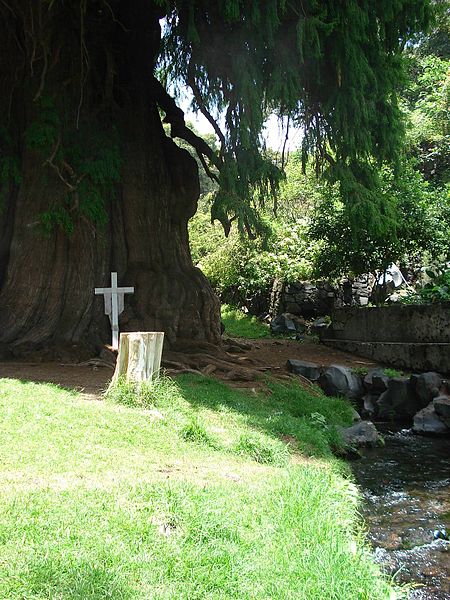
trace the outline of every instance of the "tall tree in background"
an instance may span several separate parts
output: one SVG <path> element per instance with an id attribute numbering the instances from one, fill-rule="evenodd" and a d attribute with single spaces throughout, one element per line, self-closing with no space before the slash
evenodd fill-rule
<path id="1" fill-rule="evenodd" d="M 303 154 L 314 157 L 318 172 L 327 164 L 331 178 L 339 179 L 355 229 L 362 219 L 381 229 L 389 224 L 389 210 L 377 194 L 374 164 L 393 159 L 402 129 L 395 94 L 402 68 L 400 52 L 408 38 L 428 24 L 428 0 L 351 0 L 347 1 L 216 0 L 0 0 L 1 67 L 0 154 L 0 343 L 17 348 L 86 340 L 95 345 L 107 340 L 107 326 L 100 301 L 93 296 L 93 287 L 107 282 L 110 270 L 118 270 L 121 283 L 135 284 L 136 292 L 129 302 L 122 325 L 124 329 L 164 330 L 169 346 L 182 346 L 185 341 L 216 344 L 219 339 L 219 304 L 202 273 L 193 267 L 188 249 L 187 221 L 195 212 L 199 190 L 197 165 L 190 155 L 165 135 L 161 118 L 171 126 L 171 136 L 182 138 L 195 148 L 203 165 L 219 182 L 212 213 L 228 231 L 233 222 L 252 235 L 259 225 L 253 209 L 268 200 L 281 174 L 262 155 L 261 128 L 270 110 L 286 114 L 304 127 Z M 216 152 L 185 126 L 183 114 L 167 91 L 175 80 L 191 87 L 196 105 L 214 126 L 221 148 Z M 224 113 L 225 127 L 222 132 L 215 117 Z"/>
<path id="2" fill-rule="evenodd" d="M 406 154 L 416 159 L 417 166 L 425 177 L 436 189 L 450 183 L 450 8 L 448 2 L 441 0 L 434 0 L 433 5 L 435 17 L 432 28 L 427 35 L 420 35 L 414 44 L 409 47 L 406 56 L 408 71 L 408 76 L 405 89 L 401 90 L 402 103 L 407 116 L 408 127 L 406 141 Z"/>

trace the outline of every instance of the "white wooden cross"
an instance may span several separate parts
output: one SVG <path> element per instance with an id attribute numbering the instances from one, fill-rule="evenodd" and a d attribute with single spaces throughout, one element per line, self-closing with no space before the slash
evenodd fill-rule
<path id="1" fill-rule="evenodd" d="M 117 280 L 117 272 L 111 272 L 111 288 L 95 288 L 95 295 L 104 295 L 105 312 L 109 317 L 111 323 L 112 335 L 112 348 L 118 350 L 119 346 L 119 331 L 118 318 L 124 309 L 124 293 L 134 293 L 134 287 L 118 287 Z"/>

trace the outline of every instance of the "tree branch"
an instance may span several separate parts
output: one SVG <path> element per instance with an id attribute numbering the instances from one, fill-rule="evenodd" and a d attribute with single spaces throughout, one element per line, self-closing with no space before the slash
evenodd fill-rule
<path id="1" fill-rule="evenodd" d="M 226 144 L 225 137 L 223 133 L 215 120 L 209 112 L 204 104 L 203 99 L 201 95 L 200 90 L 197 85 L 195 79 L 193 67 L 191 62 L 189 62 L 187 73 L 187 84 L 191 87 L 194 97 L 201 112 L 212 126 L 214 130 L 220 141 L 221 145 L 220 155 L 223 156 Z"/>
<path id="2" fill-rule="evenodd" d="M 183 139 L 193 147 L 199 155 L 203 155 L 220 171 L 223 166 L 223 161 L 217 156 L 209 145 L 205 141 L 186 126 L 183 112 L 176 104 L 173 98 L 167 92 L 157 78 L 152 76 L 152 88 L 155 99 L 160 108 L 164 111 L 165 115 L 164 122 L 171 124 L 171 136 Z M 209 170 L 208 176 L 213 174 Z"/>

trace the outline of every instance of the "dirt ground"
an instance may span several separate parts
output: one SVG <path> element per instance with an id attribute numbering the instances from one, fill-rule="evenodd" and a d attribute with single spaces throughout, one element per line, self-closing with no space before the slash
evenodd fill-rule
<path id="1" fill-rule="evenodd" d="M 104 366 L 68 364 L 62 364 L 58 362 L 9 362 L 0 362 L 0 377 L 14 378 L 27 381 L 53 383 L 82 392 L 87 397 L 94 399 L 99 398 L 101 394 L 106 388 L 113 373 L 113 369 Z M 239 355 L 240 360 L 247 358 L 261 365 L 265 365 L 270 371 L 278 373 L 287 373 L 286 362 L 289 358 L 309 361 L 325 366 L 332 364 L 337 364 L 345 366 L 371 368 L 377 365 L 369 360 L 344 352 L 329 348 L 321 344 L 286 340 L 261 339 L 259 340 L 244 340 L 251 345 L 251 349 L 242 351 Z"/>

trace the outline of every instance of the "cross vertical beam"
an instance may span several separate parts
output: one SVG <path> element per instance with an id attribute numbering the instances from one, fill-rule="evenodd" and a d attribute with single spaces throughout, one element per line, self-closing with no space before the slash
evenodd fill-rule
<path id="1" fill-rule="evenodd" d="M 109 317 L 111 323 L 112 335 L 112 348 L 118 350 L 119 346 L 119 322 L 118 318 L 124 309 L 124 293 L 134 294 L 134 287 L 118 287 L 117 276 L 117 272 L 111 272 L 111 288 L 95 288 L 95 295 L 104 295 L 105 312 Z"/>
<path id="2" fill-rule="evenodd" d="M 119 348 L 119 326 L 118 319 L 119 315 L 118 310 L 118 293 L 112 293 L 111 299 L 112 303 L 111 319 L 112 337 L 112 346 L 115 350 Z M 117 272 L 111 272 L 111 288 L 118 291 L 117 280 Z"/>

